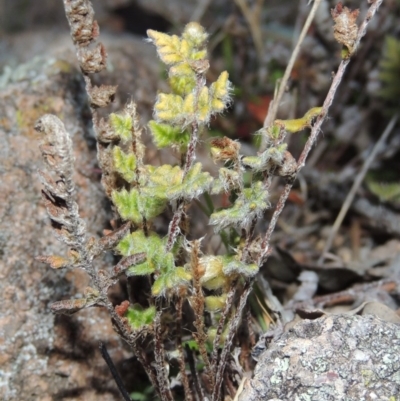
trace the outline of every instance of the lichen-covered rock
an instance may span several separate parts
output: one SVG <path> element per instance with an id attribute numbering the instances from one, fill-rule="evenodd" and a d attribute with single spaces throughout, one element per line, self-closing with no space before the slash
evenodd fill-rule
<path id="1" fill-rule="evenodd" d="M 245 384 L 243 392 L 240 394 L 239 401 L 361 401 L 394 401 L 399 400 L 400 388 L 400 326 L 393 323 L 385 322 L 371 315 L 361 316 L 329 315 L 315 320 L 303 320 L 274 340 L 268 349 L 261 354 L 252 379 Z"/>

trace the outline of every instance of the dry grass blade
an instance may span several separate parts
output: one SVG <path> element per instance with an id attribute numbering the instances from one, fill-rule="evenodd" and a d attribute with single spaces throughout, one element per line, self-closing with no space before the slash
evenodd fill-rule
<path id="1" fill-rule="evenodd" d="M 397 121 L 399 116 L 395 114 L 390 121 L 379 139 L 374 146 L 369 156 L 365 161 L 352 186 L 331 229 L 327 240 L 321 255 L 317 263 L 321 265 L 324 261 L 326 253 L 329 252 L 335 237 L 346 215 L 363 180 L 371 165 L 378 153 L 382 148 L 389 135 L 392 131 Z"/>

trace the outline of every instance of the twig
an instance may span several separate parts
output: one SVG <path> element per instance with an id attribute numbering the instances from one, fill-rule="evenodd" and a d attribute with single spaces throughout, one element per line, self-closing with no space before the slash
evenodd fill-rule
<path id="1" fill-rule="evenodd" d="M 272 106 L 269 110 L 267 115 L 264 121 L 264 127 L 269 127 L 275 119 L 277 114 L 278 109 L 284 93 L 289 78 L 295 62 L 300 50 L 303 41 L 313 20 L 321 0 L 314 0 L 314 3 L 307 18 L 295 47 L 292 53 L 283 77 L 280 82 L 279 89 L 277 94 L 272 101 Z M 265 150 L 266 143 L 264 143 L 261 150 Z"/>
<path id="2" fill-rule="evenodd" d="M 104 343 L 100 342 L 99 344 L 99 348 L 102 356 L 108 367 L 113 377 L 115 382 L 120 390 L 121 394 L 125 401 L 131 401 L 130 395 L 129 395 L 117 370 L 108 352 Z"/>
<path id="3" fill-rule="evenodd" d="M 129 345 L 138 359 L 140 363 L 143 367 L 151 383 L 161 398 L 160 388 L 159 388 L 156 375 L 152 367 L 146 358 L 143 348 L 139 346 L 137 340 L 140 333 L 131 333 L 126 325 L 122 319 L 117 313 L 114 308 L 111 302 L 107 299 L 105 305 L 111 317 L 113 322 L 117 327 L 116 331 L 121 338 Z"/>
<path id="4" fill-rule="evenodd" d="M 197 3 L 199 3 L 193 13 L 190 19 L 190 21 L 200 21 L 203 16 L 207 10 L 210 5 L 212 0 L 201 0 Z"/>
<path id="5" fill-rule="evenodd" d="M 318 261 L 318 264 L 322 264 L 324 261 L 326 253 L 330 250 L 334 239 L 344 219 L 365 176 L 375 158 L 394 127 L 397 121 L 399 116 L 397 115 L 393 116 L 379 139 L 376 143 L 370 154 L 364 163 L 362 168 L 359 173 L 350 190 L 332 227 L 325 245 L 321 255 Z"/>
<path id="6" fill-rule="evenodd" d="M 262 242 L 260 256 L 258 260 L 259 266 L 263 263 L 268 254 L 271 235 L 275 228 L 278 219 L 281 213 L 292 188 L 294 180 L 299 172 L 304 166 L 308 155 L 316 141 L 333 100 L 339 85 L 343 78 L 346 68 L 350 61 L 351 57 L 342 60 L 334 77 L 323 105 L 322 110 L 311 130 L 310 135 L 298 160 L 296 174 L 287 183 L 282 193 L 281 194 L 274 212 L 267 232 Z M 355 41 L 353 54 L 356 51 L 362 38 L 365 34 L 367 26 L 381 4 L 383 0 L 376 0 L 369 8 L 365 18 L 358 31 L 357 37 Z"/>
<path id="7" fill-rule="evenodd" d="M 166 247 L 167 253 L 171 250 L 178 236 L 180 231 L 180 227 L 179 227 L 186 203 L 185 199 L 178 199 L 176 209 L 168 228 L 168 237 Z M 199 131 L 199 125 L 196 119 L 192 124 L 192 129 L 184 166 L 184 171 L 182 179 L 183 180 L 192 166 L 195 160 L 195 150 L 198 139 Z M 200 91 L 203 86 L 204 86 L 205 80 L 204 74 L 196 74 L 195 102 L 194 109 L 195 114 L 198 107 L 198 103 Z"/>
<path id="8" fill-rule="evenodd" d="M 201 269 L 199 263 L 200 241 L 193 241 L 191 248 L 191 265 L 193 281 L 193 295 L 191 298 L 191 303 L 195 316 L 194 324 L 196 331 L 193 335 L 198 345 L 200 354 L 205 365 L 205 370 L 212 388 L 214 384 L 214 380 L 212 372 L 210 360 L 209 361 L 206 344 L 207 338 L 204 326 L 204 307 L 205 303 L 204 299 L 204 295 L 201 284 Z"/>
<path id="9" fill-rule="evenodd" d="M 212 401 L 219 401 L 221 388 L 227 357 L 232 345 L 234 336 L 240 323 L 242 313 L 246 305 L 248 297 L 252 291 L 253 285 L 255 279 L 253 278 L 247 282 L 245 286 L 236 311 L 233 317 L 230 322 L 229 327 L 228 333 L 223 349 L 222 349 L 220 361 L 218 366 L 216 375 L 215 384 L 212 396 Z"/>
<path id="10" fill-rule="evenodd" d="M 186 344 L 185 347 L 186 352 L 189 366 L 191 371 L 191 373 L 198 398 L 200 398 L 200 401 L 204 401 L 204 393 L 200 383 L 197 370 L 195 364 L 195 362 L 192 351 L 189 346 L 190 345 Z"/>
<path id="11" fill-rule="evenodd" d="M 399 294 L 400 284 L 399 280 L 388 278 L 371 283 L 358 284 L 346 290 L 330 294 L 315 297 L 311 300 L 312 304 L 308 301 L 304 302 L 305 301 L 298 302 L 293 304 L 293 310 L 309 309 L 311 307 L 325 308 L 343 304 L 353 303 L 360 300 L 365 294 L 378 291 L 383 291 L 392 294 Z"/>
<path id="12" fill-rule="evenodd" d="M 162 337 L 161 316 L 162 314 L 160 302 L 159 300 L 156 304 L 158 310 L 155 317 L 154 322 L 154 351 L 157 375 L 157 379 L 160 391 L 162 401 L 173 401 L 172 393 L 169 387 L 169 379 L 168 381 L 165 365 L 165 355 Z"/>
<path id="13" fill-rule="evenodd" d="M 190 387 L 188 377 L 186 373 L 185 358 L 182 342 L 182 317 L 183 297 L 179 293 L 178 297 L 176 309 L 177 316 L 176 325 L 176 332 L 177 330 L 176 339 L 176 344 L 179 355 L 179 367 L 182 383 L 184 388 L 185 396 L 185 401 L 194 401 L 192 396 Z"/>
<path id="14" fill-rule="evenodd" d="M 226 320 L 232 307 L 234 298 L 237 290 L 237 282 L 233 282 L 231 287 L 228 293 L 224 308 L 221 314 L 220 320 L 219 320 L 217 328 L 215 337 L 213 343 L 213 349 L 211 358 L 212 362 L 212 370 L 215 375 L 218 364 L 218 357 L 221 337 Z"/>
<path id="15" fill-rule="evenodd" d="M 257 0 L 252 8 L 250 9 L 247 3 L 247 0 L 235 0 L 235 3 L 239 6 L 247 22 L 255 45 L 259 62 L 261 60 L 263 53 L 263 41 L 260 21 L 262 13 L 262 7 L 265 0 Z"/>

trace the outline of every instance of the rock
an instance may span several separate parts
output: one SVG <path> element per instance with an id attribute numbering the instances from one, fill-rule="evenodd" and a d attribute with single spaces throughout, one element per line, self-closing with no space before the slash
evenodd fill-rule
<path id="1" fill-rule="evenodd" d="M 69 36 L 43 39 L 34 49 L 42 48 L 42 52 L 26 50 L 27 63 L 11 69 L 0 77 L 0 221 L 0 291 L 2 298 L 0 305 L 0 399 L 7 401 L 62 400 L 109 401 L 121 399 L 116 386 L 98 351 L 98 340 L 105 342 L 117 367 L 135 371 L 131 362 L 126 362 L 132 355 L 116 336 L 107 313 L 99 308 L 89 309 L 70 317 L 54 317 L 48 306 L 53 301 L 79 296 L 88 284 L 87 276 L 81 271 L 55 271 L 34 259 L 37 255 L 65 254 L 66 248 L 55 240 L 41 197 L 41 187 L 37 170 L 43 167 L 38 146 L 38 133 L 33 130 L 35 121 L 44 113 L 54 113 L 62 119 L 73 139 L 76 162 L 76 183 L 81 216 L 85 219 L 90 235 L 100 235 L 103 229 L 109 227 L 110 209 L 100 186 L 90 113 L 87 106 L 83 80 L 79 71 L 74 67 L 75 59 Z M 120 88 L 115 107 L 120 108 L 128 97 L 139 97 L 141 111 L 151 114 L 148 103 L 154 101 L 159 71 L 159 63 L 151 46 L 132 37 L 126 36 L 122 38 L 114 37 L 107 39 L 110 65 L 109 77 L 110 83 L 120 83 Z M 108 260 L 98 262 L 105 268 L 110 267 L 112 262 L 109 255 Z M 36 41 L 42 40 L 40 34 L 36 34 Z M 51 47 L 51 41 L 59 45 Z M 35 58 L 33 54 L 43 54 Z"/>
<path id="2" fill-rule="evenodd" d="M 285 401 L 289 400 L 298 401 L 302 400 L 313 401 L 355 401 L 366 400 L 392 401 L 397 400 L 400 393 L 400 325 L 383 321 L 371 315 L 361 316 L 330 315 L 314 320 L 303 320 L 276 338 L 266 351 L 261 354 L 252 379 L 248 381 L 239 397 L 239 401 Z"/>

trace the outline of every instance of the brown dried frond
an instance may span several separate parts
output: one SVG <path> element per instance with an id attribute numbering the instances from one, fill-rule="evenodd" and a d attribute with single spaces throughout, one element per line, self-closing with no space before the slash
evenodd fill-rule
<path id="1" fill-rule="evenodd" d="M 105 235 L 98 241 L 98 243 L 102 250 L 109 250 L 113 249 L 116 245 L 129 231 L 131 226 L 131 222 L 127 222 L 117 229 L 113 231 L 110 231 L 106 233 L 104 232 Z"/>
<path id="2" fill-rule="evenodd" d="M 113 272 L 113 277 L 117 277 L 119 275 L 123 273 L 130 267 L 136 264 L 140 263 L 144 261 L 146 257 L 146 253 L 142 252 L 143 253 L 139 253 L 122 258 L 120 262 L 114 267 Z"/>
<path id="3" fill-rule="evenodd" d="M 101 118 L 97 125 L 97 141 L 103 144 L 103 145 L 107 145 L 113 142 L 117 142 L 121 139 L 120 138 L 114 131 L 106 120 L 102 119 Z"/>
<path id="4" fill-rule="evenodd" d="M 129 307 L 130 303 L 127 299 L 120 304 L 121 305 L 116 305 L 115 308 L 116 313 L 121 317 L 124 317 Z"/>
<path id="5" fill-rule="evenodd" d="M 61 240 L 68 245 L 85 253 L 85 224 L 79 215 L 79 209 L 74 197 L 75 193 L 75 189 L 72 177 L 74 168 L 74 159 L 71 139 L 60 119 L 52 115 L 45 115 L 39 119 L 35 125 L 35 129 L 39 132 L 44 134 L 40 147 L 44 158 L 50 171 L 54 172 L 57 176 L 56 182 L 52 179 L 46 180 L 52 176 L 44 173 L 41 174 L 42 181 L 46 181 L 45 188 L 42 192 L 45 202 L 46 208 Z"/>
<path id="6" fill-rule="evenodd" d="M 239 143 L 230 139 L 226 137 L 221 138 L 215 138 L 210 141 L 211 149 L 211 154 L 215 162 L 220 161 L 237 160 L 239 155 L 240 145 Z"/>
<path id="7" fill-rule="evenodd" d="M 72 40 L 73 38 L 74 43 L 80 46 L 86 46 L 98 36 L 99 32 L 98 24 L 94 19 L 94 11 L 90 2 L 86 0 L 64 0 L 65 11 L 70 25 Z"/>
<path id="8" fill-rule="evenodd" d="M 93 49 L 85 48 L 80 48 L 77 53 L 78 60 L 83 73 L 88 74 L 92 74 L 100 72 L 106 68 L 107 54 L 104 47 L 103 43 L 98 43 Z"/>
<path id="9" fill-rule="evenodd" d="M 100 87 L 96 86 L 91 87 L 90 94 L 89 92 L 90 100 L 89 98 L 91 107 L 95 108 L 99 108 L 108 106 L 114 100 L 116 91 L 118 86 L 108 85 L 101 85 Z"/>
<path id="10" fill-rule="evenodd" d="M 80 298 L 82 299 L 75 299 L 65 300 L 59 301 L 52 303 L 50 307 L 53 312 L 59 314 L 63 314 L 70 315 L 75 313 L 80 310 L 85 308 L 87 302 L 85 298 Z"/>
<path id="11" fill-rule="evenodd" d="M 35 259 L 41 262 L 48 264 L 51 268 L 56 269 L 60 269 L 68 267 L 71 265 L 71 261 L 68 259 L 64 257 L 56 255 L 52 255 L 48 256 L 37 256 Z"/>
<path id="12" fill-rule="evenodd" d="M 295 159 L 289 151 L 285 151 L 283 155 L 283 160 L 282 165 L 280 165 L 275 171 L 274 169 L 274 174 L 283 177 L 289 177 L 289 178 L 294 176 L 297 170 L 297 163 Z"/>
<path id="13" fill-rule="evenodd" d="M 58 174 L 63 176 L 67 179 L 71 179 L 73 171 L 74 160 L 72 148 L 72 142 L 69 135 L 66 131 L 63 123 L 55 116 L 48 114 L 41 117 L 36 123 L 34 128 L 37 131 L 44 134 L 40 147 L 45 161 L 50 169 Z"/>
<path id="14" fill-rule="evenodd" d="M 355 43 L 357 37 L 358 31 L 358 26 L 356 22 L 359 13 L 359 9 L 351 10 L 348 8 L 343 6 L 341 2 L 339 2 L 334 9 L 331 10 L 331 14 L 333 19 L 335 23 L 334 28 L 334 36 L 337 41 L 347 47 L 350 54 L 353 52 Z"/>

